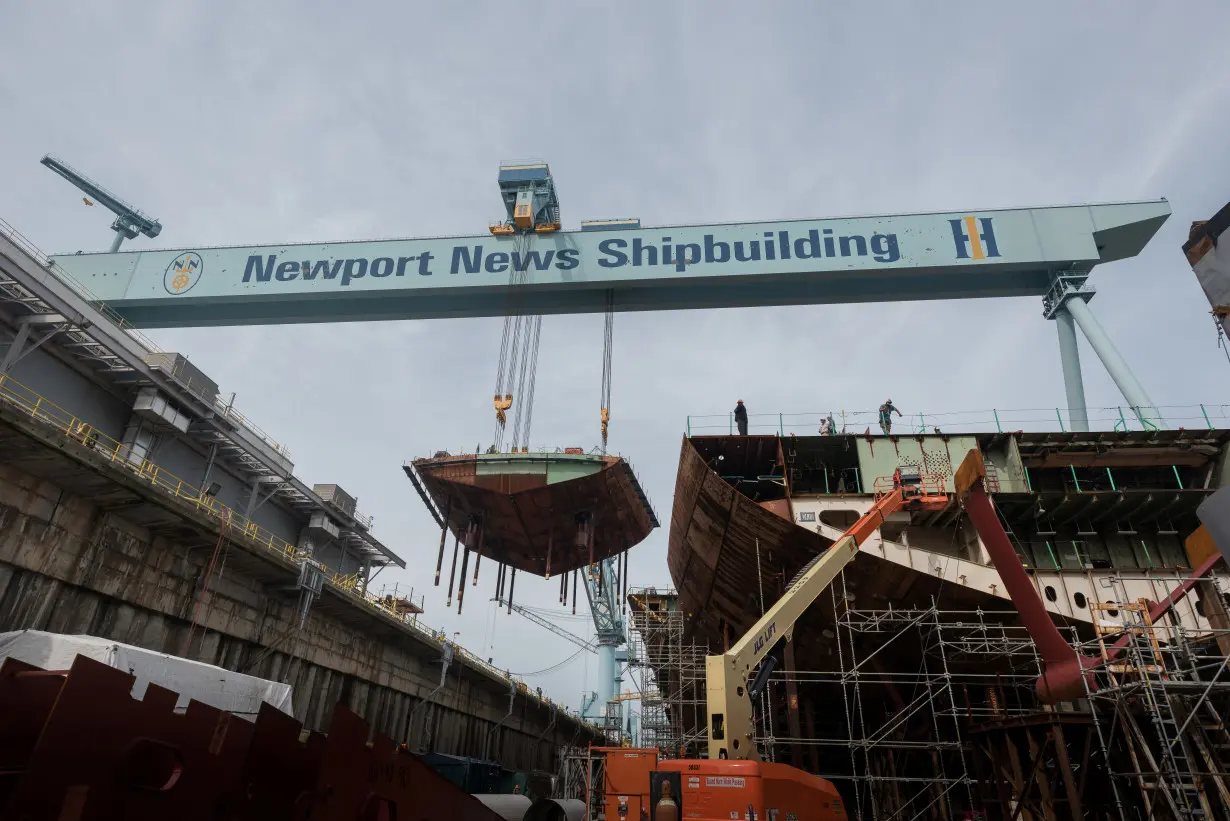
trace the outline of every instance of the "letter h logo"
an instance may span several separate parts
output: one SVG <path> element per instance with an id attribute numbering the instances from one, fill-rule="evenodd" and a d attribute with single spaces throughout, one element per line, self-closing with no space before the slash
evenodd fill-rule
<path id="1" fill-rule="evenodd" d="M 958 258 L 980 260 L 999 255 L 991 217 L 977 218 L 971 215 L 963 218 L 949 220 L 952 231 Z"/>

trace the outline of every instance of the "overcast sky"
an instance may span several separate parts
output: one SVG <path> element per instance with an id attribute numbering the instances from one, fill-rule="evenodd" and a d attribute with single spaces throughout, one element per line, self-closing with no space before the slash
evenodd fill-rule
<path id="1" fill-rule="evenodd" d="M 0 215 L 49 252 L 106 249 L 110 218 L 37 162 L 53 152 L 164 222 L 161 238 L 129 242 L 131 248 L 477 233 L 502 215 L 495 174 L 502 159 L 536 157 L 550 161 L 567 228 L 589 218 L 633 216 L 650 225 L 1003 207 L 1167 197 L 1175 213 L 1140 257 L 1096 270 L 1094 310 L 1156 403 L 1184 419 L 1198 403 L 1229 404 L 1226 356 L 1218 349 L 1208 306 L 1179 249 L 1191 220 L 1208 218 L 1230 198 L 1229 8 L 1223 0 L 1177 6 L 1153 2 L 873 4 L 851 13 L 810 3 L 555 3 L 93 2 L 7 3 L 0 21 Z M 743 397 L 753 414 L 873 409 L 889 394 L 906 414 L 970 411 L 965 420 L 987 420 L 990 410 L 1064 406 L 1055 330 L 1035 297 L 993 301 L 935 302 L 620 315 L 615 322 L 612 447 L 632 459 L 663 522 L 669 522 L 678 453 L 688 414 L 723 414 Z M 571 644 L 513 615 L 493 618 L 489 571 L 461 617 L 444 611 L 444 589 L 430 589 L 438 532 L 399 468 L 404 460 L 490 439 L 499 319 L 153 331 L 162 348 L 182 351 L 237 398 L 236 405 L 291 450 L 303 481 L 340 483 L 375 520 L 375 533 L 408 560 L 409 570 L 379 578 L 427 593 L 425 622 L 461 633 L 461 643 L 517 673 L 545 669 L 574 654 Z M 600 315 L 544 319 L 532 441 L 563 446 L 597 443 L 602 340 Z M 554 674 L 530 679 L 574 707 L 595 682 L 596 658 L 583 656 Z M 665 526 L 632 552 L 631 583 L 668 586 Z M 1082 339 L 1089 406 L 1120 406 L 1122 399 Z M 554 584 L 521 577 L 516 590 L 521 602 L 553 607 Z M 559 622 L 587 634 L 585 620 Z"/>

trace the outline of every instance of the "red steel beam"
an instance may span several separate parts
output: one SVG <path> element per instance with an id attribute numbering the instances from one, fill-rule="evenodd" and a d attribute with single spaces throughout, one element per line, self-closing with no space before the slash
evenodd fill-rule
<path id="1" fill-rule="evenodd" d="M 1043 660 L 1044 671 L 1034 684 L 1039 700 L 1048 704 L 1076 699 L 1086 695 L 1083 678 L 1092 686 L 1091 672 L 1117 658 L 1131 640 L 1131 633 L 1126 633 L 1109 648 L 1105 658 L 1086 656 L 1077 652 L 1061 635 L 1010 542 L 984 486 L 985 470 L 979 450 L 971 450 L 956 473 L 955 484 L 959 496 L 964 493 L 963 504 Z M 1221 558 L 1220 553 L 1213 553 L 1164 599 L 1150 605 L 1149 612 L 1152 623 L 1162 617 L 1204 577 Z"/>

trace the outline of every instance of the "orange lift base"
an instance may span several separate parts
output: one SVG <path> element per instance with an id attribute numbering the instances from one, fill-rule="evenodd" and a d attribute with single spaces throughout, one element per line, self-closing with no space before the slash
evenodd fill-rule
<path id="1" fill-rule="evenodd" d="M 795 819 L 799 821 L 845 821 L 848 817 L 838 790 L 831 782 L 785 764 L 732 760 L 679 760 L 659 761 L 657 773 L 679 773 L 679 796 L 672 790 L 672 796 L 678 805 L 678 818 L 699 821 L 727 821 L 738 819 L 761 821 Z M 655 818 L 656 806 L 650 809 L 649 819 Z"/>

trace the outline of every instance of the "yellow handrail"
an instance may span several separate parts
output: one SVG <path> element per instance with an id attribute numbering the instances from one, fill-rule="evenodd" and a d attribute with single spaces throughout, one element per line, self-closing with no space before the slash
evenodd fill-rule
<path id="1" fill-rule="evenodd" d="M 297 548 L 194 486 L 164 470 L 141 453 L 101 432 L 97 428 L 8 376 L 0 373 L 0 400 L 61 433 L 70 441 L 127 470 L 169 495 L 189 502 L 199 511 L 216 518 L 222 526 L 238 533 L 239 538 L 264 547 L 282 558 L 298 564 L 308 559 L 298 555 Z M 416 614 L 403 615 L 397 611 L 395 597 L 386 599 L 360 588 L 358 573 L 344 575 L 317 562 L 330 586 L 351 598 L 400 622 L 408 628 L 441 645 L 447 641 L 443 632 L 434 630 L 419 623 Z M 523 681 L 499 669 L 451 641 L 455 651 L 477 666 L 505 679 L 516 682 L 527 695 L 532 694 Z M 543 703 L 551 704 L 550 699 L 542 698 Z"/>

